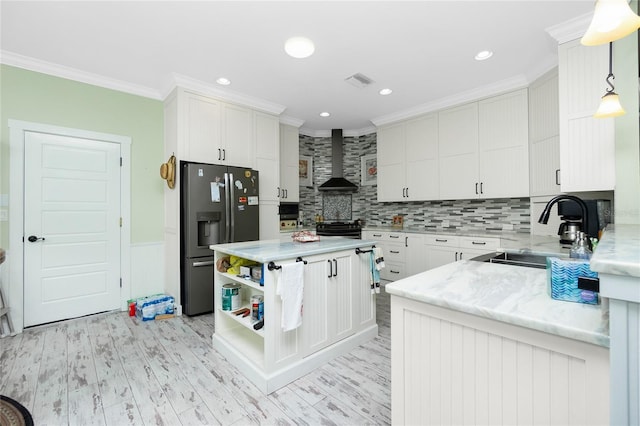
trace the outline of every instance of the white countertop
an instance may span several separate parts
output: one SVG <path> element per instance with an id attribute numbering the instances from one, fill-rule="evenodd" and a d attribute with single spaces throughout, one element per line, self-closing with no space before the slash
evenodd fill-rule
<path id="1" fill-rule="evenodd" d="M 546 270 L 463 260 L 439 267 L 386 285 L 385 289 L 390 294 L 524 327 L 605 347 L 609 347 L 609 331 L 608 314 L 602 315 L 601 305 L 591 305 L 555 300 L 548 295 Z"/>
<path id="2" fill-rule="evenodd" d="M 264 240 L 235 243 L 212 245 L 208 248 L 215 251 L 219 251 L 261 263 L 289 259 L 294 259 L 297 257 L 304 257 L 350 249 L 361 248 L 374 245 L 375 241 L 346 238 L 334 237 L 324 239 L 321 237 L 320 241 L 303 243 L 297 242 L 283 242 L 279 240 Z"/>
<path id="3" fill-rule="evenodd" d="M 594 272 L 602 273 L 640 278 L 640 225 L 609 225 L 605 230 L 601 240 L 598 245 L 590 261 L 590 267 Z M 640 279 L 638 285 L 640 290 Z"/>

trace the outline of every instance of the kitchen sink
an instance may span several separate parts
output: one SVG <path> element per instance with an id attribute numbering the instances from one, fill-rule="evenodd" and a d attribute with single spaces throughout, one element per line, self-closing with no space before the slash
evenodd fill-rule
<path id="1" fill-rule="evenodd" d="M 485 262 L 518 266 L 529 267 L 533 268 L 546 269 L 546 256 L 535 254 L 495 252 L 473 258 L 470 260 Z"/>

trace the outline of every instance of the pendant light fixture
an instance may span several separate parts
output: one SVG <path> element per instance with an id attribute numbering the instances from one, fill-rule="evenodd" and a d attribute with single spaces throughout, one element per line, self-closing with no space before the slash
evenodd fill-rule
<path id="1" fill-rule="evenodd" d="M 633 12 L 627 0 L 597 0 L 593 18 L 587 31 L 581 39 L 581 43 L 586 46 L 590 46 L 599 45 L 620 39 L 630 34 L 640 28 L 640 17 Z"/>
<path id="2" fill-rule="evenodd" d="M 612 41 L 609 44 L 609 73 L 606 79 L 607 83 L 610 87 L 606 89 L 606 93 L 602 98 L 600 105 L 594 116 L 596 118 L 605 118 L 621 116 L 625 114 L 625 111 L 622 107 L 619 101 L 619 96 L 614 92 L 615 88 L 611 80 L 615 79 L 615 78 L 612 72 Z"/>

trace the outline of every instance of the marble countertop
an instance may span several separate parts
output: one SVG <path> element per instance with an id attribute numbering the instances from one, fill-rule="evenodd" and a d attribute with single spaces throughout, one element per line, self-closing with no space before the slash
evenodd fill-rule
<path id="1" fill-rule="evenodd" d="M 590 261 L 590 267 L 594 272 L 633 277 L 640 277 L 640 225 L 609 225 L 605 230 L 603 235 Z"/>
<path id="2" fill-rule="evenodd" d="M 279 240 L 264 240 L 224 244 L 212 245 L 209 247 L 211 250 L 218 251 L 233 255 L 261 263 L 290 259 L 294 259 L 297 257 L 305 257 L 344 250 L 374 246 L 375 241 L 357 239 L 334 237 L 324 239 L 321 237 L 320 241 L 314 242 L 283 242 Z"/>
<path id="3" fill-rule="evenodd" d="M 555 300 L 548 295 L 546 270 L 463 260 L 439 267 L 386 285 L 385 289 L 390 294 L 524 327 L 605 347 L 609 347 L 609 331 L 608 312 L 603 313 L 600 305 L 591 305 Z"/>

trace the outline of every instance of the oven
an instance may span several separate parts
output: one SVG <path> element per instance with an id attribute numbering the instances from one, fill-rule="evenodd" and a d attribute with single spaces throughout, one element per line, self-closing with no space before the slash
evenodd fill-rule
<path id="1" fill-rule="evenodd" d="M 361 239 L 361 234 L 362 228 L 360 224 L 355 222 L 328 222 L 326 223 L 318 223 L 316 226 L 316 235 L 328 237 L 333 236 L 343 237 L 357 239 Z"/>

